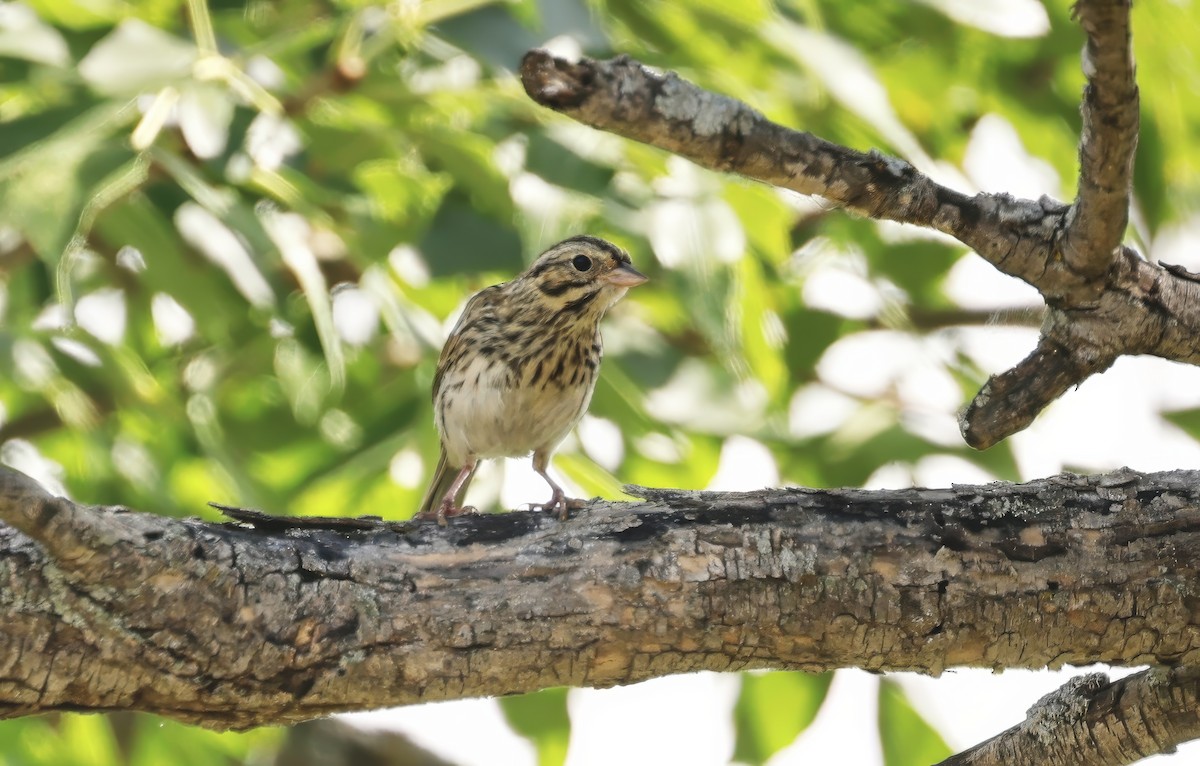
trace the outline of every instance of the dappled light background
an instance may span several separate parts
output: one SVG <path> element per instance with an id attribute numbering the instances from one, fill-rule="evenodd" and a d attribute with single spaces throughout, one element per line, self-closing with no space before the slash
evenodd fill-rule
<path id="1" fill-rule="evenodd" d="M 0 3 L 0 460 L 77 500 L 210 518 L 209 499 L 284 514 L 411 516 L 438 453 L 429 393 L 440 344 L 471 292 L 511 277 L 547 245 L 581 231 L 617 241 L 651 280 L 613 310 L 604 327 L 607 356 L 589 415 L 555 458 L 553 469 L 576 494 L 619 499 L 623 484 L 738 490 L 773 485 L 892 487 L 1025 479 L 1057 472 L 1193 467 L 1200 463 L 1200 371 L 1154 359 L 1124 359 L 1055 405 L 1028 430 L 981 454 L 964 447 L 955 414 L 984 381 L 1033 349 L 1041 304 L 1037 294 L 939 234 L 849 216 L 823 202 L 701 170 L 684 160 L 577 125 L 529 102 L 513 73 L 527 48 L 606 57 L 622 52 L 748 102 L 773 119 L 859 149 L 879 147 L 958 189 L 1071 199 L 1076 171 L 1081 36 L 1065 2 L 954 0 L 831 2 L 808 0 L 400 0 L 391 3 L 240 0 L 28 0 Z M 844 672 L 833 677 L 777 674 L 683 676 L 610 691 L 552 691 L 506 701 L 469 701 L 350 716 L 356 726 L 398 728 L 429 749 L 461 764 L 524 763 L 927 763 L 1015 724 L 1037 697 L 1062 684 L 1062 674 L 954 671 L 935 679 Z M 1200 84 L 1190 52 L 1200 47 L 1194 7 L 1182 1 L 1134 8 L 1143 115 L 1131 239 L 1148 257 L 1200 270 Z M 0 750 L 25 763 L 269 762 L 286 731 L 222 736 L 145 717 L 63 716 L 0 723 Z M 544 500 L 545 486 L 524 460 L 485 464 L 468 499 L 496 511 Z"/>

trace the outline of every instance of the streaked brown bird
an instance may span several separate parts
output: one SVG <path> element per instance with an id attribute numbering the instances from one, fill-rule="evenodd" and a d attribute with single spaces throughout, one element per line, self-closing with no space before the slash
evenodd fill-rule
<path id="1" fill-rule="evenodd" d="M 532 455 L 534 469 L 553 489 L 550 501 L 539 506 L 563 518 L 582 501 L 570 499 L 546 471 L 554 450 L 583 416 L 590 403 L 602 355 L 601 318 L 630 289 L 648 279 L 632 267 L 628 254 L 604 239 L 583 235 L 564 240 L 543 253 L 528 269 L 512 281 L 482 289 L 468 303 L 442 349 L 433 385 L 434 414 L 441 441 L 440 458 L 417 517 L 445 521 L 446 517 L 469 510 L 460 504 L 480 459 Z"/>

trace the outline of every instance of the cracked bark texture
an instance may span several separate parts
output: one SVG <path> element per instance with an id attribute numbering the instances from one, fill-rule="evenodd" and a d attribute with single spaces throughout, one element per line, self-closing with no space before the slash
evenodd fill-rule
<path id="1" fill-rule="evenodd" d="M 1156 754 L 1173 752 L 1176 744 L 1200 737 L 1200 670 L 1193 667 L 1155 668 L 1112 682 L 1100 673 L 1077 677 L 1037 702 L 1029 711 L 1026 721 L 983 743 L 943 761 L 941 766 L 999 766 L 1016 763 L 1056 764 L 1128 764 Z"/>
<path id="2" fill-rule="evenodd" d="M 1022 484 L 885 491 L 780 489 L 735 494 L 638 489 L 646 503 L 594 503 L 567 523 L 531 512 L 454 518 L 449 525 L 336 519 L 291 520 L 234 512 L 243 523 L 216 524 L 79 504 L 49 496 L 22 473 L 0 471 L 0 642 L 0 718 L 63 710 L 140 710 L 218 729 L 296 722 L 336 712 L 427 701 L 529 691 L 554 685 L 607 686 L 689 671 L 756 668 L 910 670 L 936 674 L 950 667 L 1035 668 L 1101 662 L 1117 665 L 1194 665 L 1200 657 L 1200 471 L 1058 477 Z M 1158 716 L 1196 717 L 1196 706 L 1165 677 Z"/>
<path id="3" fill-rule="evenodd" d="M 1082 102 L 1081 169 L 1078 198 L 1070 205 L 1044 197 L 1035 201 L 988 193 L 968 195 L 938 184 L 905 161 L 874 151 L 863 153 L 772 122 L 741 101 L 705 90 L 671 72 L 655 72 L 628 57 L 570 62 L 538 49 L 526 54 L 520 72 L 526 92 L 536 102 L 590 126 L 661 148 L 711 169 L 738 174 L 799 193 L 820 196 L 861 215 L 927 227 L 955 237 L 1005 273 L 1031 284 L 1044 296 L 1048 308 L 1037 348 L 1015 368 L 991 378 L 963 412 L 959 426 L 968 444 L 983 449 L 1028 426 L 1039 412 L 1071 387 L 1108 368 L 1122 354 L 1145 354 L 1200 365 L 1200 284 L 1173 269 L 1150 263 L 1121 243 L 1127 221 L 1138 126 L 1138 96 L 1131 51 L 1128 0 L 1081 0 L 1074 9 L 1086 36 L 1084 70 L 1088 81 Z"/>

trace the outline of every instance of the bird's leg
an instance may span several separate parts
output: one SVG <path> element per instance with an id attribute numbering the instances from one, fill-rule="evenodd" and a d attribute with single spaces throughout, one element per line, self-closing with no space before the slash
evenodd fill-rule
<path id="1" fill-rule="evenodd" d="M 444 495 L 441 502 L 436 509 L 435 516 L 439 525 L 445 526 L 447 517 L 475 511 L 475 509 L 467 506 L 460 506 L 458 496 L 475 469 L 478 461 L 477 459 L 469 459 L 460 470 Z"/>
<path id="2" fill-rule="evenodd" d="M 548 483 L 552 490 L 551 500 L 547 503 L 539 505 L 535 504 L 533 507 L 541 510 L 557 512 L 558 518 L 564 521 L 568 518 L 570 510 L 577 510 L 583 508 L 586 504 L 583 500 L 566 497 L 564 490 L 548 475 L 547 469 L 550 456 L 548 452 L 536 451 L 533 457 L 533 466 L 536 472 Z"/>

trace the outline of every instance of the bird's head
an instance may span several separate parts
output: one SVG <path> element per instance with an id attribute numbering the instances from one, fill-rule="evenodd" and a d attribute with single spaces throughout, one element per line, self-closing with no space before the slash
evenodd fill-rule
<path id="1" fill-rule="evenodd" d="M 586 235 L 579 235 L 565 240 L 549 248 L 516 280 L 525 289 L 532 290 L 540 300 L 553 306 L 555 311 L 600 316 L 630 288 L 645 283 L 648 279 L 632 266 L 629 256 L 617 246 L 603 239 Z"/>

